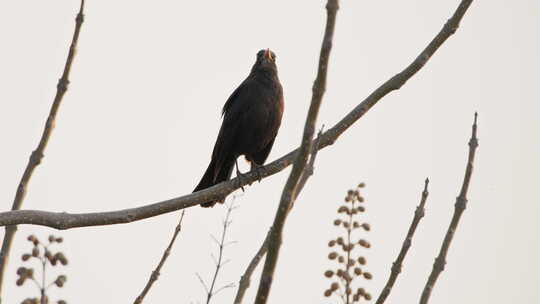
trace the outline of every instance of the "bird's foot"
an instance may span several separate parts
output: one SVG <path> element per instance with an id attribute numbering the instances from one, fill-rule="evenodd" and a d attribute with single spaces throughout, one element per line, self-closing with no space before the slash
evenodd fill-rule
<path id="1" fill-rule="evenodd" d="M 257 175 L 257 179 L 259 183 L 261 182 L 263 175 L 266 172 L 263 165 L 255 164 L 257 163 L 252 162 L 252 170 L 256 170 L 255 171 Z"/>
<path id="2" fill-rule="evenodd" d="M 243 181 L 245 177 L 243 173 L 240 172 L 238 164 L 238 160 L 236 159 L 235 158 L 236 170 L 236 174 L 240 188 L 241 188 L 242 192 L 245 192 L 245 190 L 243 186 Z"/>
<path id="3" fill-rule="evenodd" d="M 241 173 L 237 168 L 236 174 L 237 180 L 238 178 L 238 183 L 242 192 L 245 192 L 244 186 L 243 186 L 245 179 L 246 179 L 245 174 Z"/>

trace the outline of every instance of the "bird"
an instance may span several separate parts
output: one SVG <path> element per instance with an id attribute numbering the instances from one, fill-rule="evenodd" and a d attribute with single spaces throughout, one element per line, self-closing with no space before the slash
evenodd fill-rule
<path id="1" fill-rule="evenodd" d="M 230 179 L 235 164 L 237 178 L 242 179 L 242 174 L 239 169 L 237 160 L 242 154 L 251 165 L 251 170 L 256 170 L 259 176 L 259 182 L 261 175 L 259 171 L 269 155 L 280 127 L 284 109 L 283 89 L 278 77 L 275 53 L 269 49 L 264 49 L 257 52 L 256 61 L 247 77 L 232 93 L 223 106 L 222 113 L 223 120 L 213 150 L 210 162 L 203 176 L 193 192 L 199 191 Z M 212 207 L 218 202 L 223 203 L 224 199 L 202 203 L 201 207 Z"/>

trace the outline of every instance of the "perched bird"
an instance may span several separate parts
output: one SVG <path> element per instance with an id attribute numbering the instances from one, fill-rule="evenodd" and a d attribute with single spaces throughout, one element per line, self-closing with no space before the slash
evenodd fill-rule
<path id="1" fill-rule="evenodd" d="M 275 54 L 270 49 L 258 51 L 256 61 L 248 76 L 230 96 L 225 103 L 222 111 L 223 121 L 215 143 L 210 163 L 194 192 L 207 188 L 230 179 L 234 165 L 236 164 L 236 171 L 238 178 L 242 176 L 238 168 L 237 158 L 242 155 L 251 163 L 251 169 L 259 169 L 265 162 L 271 150 L 280 125 L 284 108 L 283 90 L 278 77 Z M 223 203 L 223 200 L 202 203 L 201 207 L 213 207 L 217 201 Z"/>

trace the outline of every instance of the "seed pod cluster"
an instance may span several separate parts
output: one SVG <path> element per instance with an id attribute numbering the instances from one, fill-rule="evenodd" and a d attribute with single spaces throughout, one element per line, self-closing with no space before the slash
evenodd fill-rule
<path id="1" fill-rule="evenodd" d="M 47 275 L 46 271 L 52 271 L 47 265 L 52 267 L 69 264 L 64 252 L 60 252 L 53 253 L 50 248 L 55 245 L 63 242 L 63 238 L 50 235 L 45 242 L 40 241 L 35 235 L 31 235 L 26 238 L 32 245 L 30 252 L 24 253 L 21 256 L 21 260 L 28 263 L 37 262 L 41 269 L 42 274 L 39 276 L 40 280 L 36 280 L 34 277 L 35 273 L 34 268 L 20 267 L 17 270 L 18 278 L 16 282 L 16 286 L 22 286 L 26 281 L 31 280 L 33 281 L 43 299 L 39 298 L 27 298 L 20 303 L 23 304 L 31 304 L 50 303 L 47 294 L 41 295 L 41 290 L 49 291 L 50 287 L 55 286 L 59 288 L 63 287 L 67 281 L 67 275 L 58 275 L 53 281 L 49 282 L 46 280 Z M 63 304 L 67 304 L 66 300 L 59 300 L 54 303 Z M 43 276 L 45 279 L 42 283 L 41 277 Z"/>
<path id="2" fill-rule="evenodd" d="M 329 288 L 324 291 L 324 296 L 329 297 L 336 295 L 345 304 L 355 303 L 364 300 L 369 301 L 373 297 L 363 288 L 352 288 L 358 283 L 360 279 L 364 279 L 368 280 L 372 279 L 372 274 L 364 269 L 367 262 L 366 258 L 360 255 L 362 250 L 370 249 L 371 245 L 365 238 L 365 234 L 371 230 L 369 223 L 361 222 L 359 218 L 366 210 L 364 206 L 364 199 L 360 193 L 361 188 L 365 187 L 365 183 L 361 183 L 354 189 L 348 191 L 343 204 L 337 208 L 338 217 L 333 221 L 333 225 L 339 228 L 344 232 L 344 236 L 339 236 L 335 239 L 329 241 L 327 246 L 333 249 L 328 255 L 328 259 L 336 262 L 336 268 L 332 270 L 326 270 L 323 275 L 332 281 Z"/>

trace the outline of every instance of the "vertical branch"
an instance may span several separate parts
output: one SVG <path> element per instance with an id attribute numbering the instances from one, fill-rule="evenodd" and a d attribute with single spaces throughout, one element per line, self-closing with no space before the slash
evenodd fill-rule
<path id="1" fill-rule="evenodd" d="M 181 227 L 185 212 L 185 209 L 181 214 L 180 219 L 176 227 L 172 238 L 169 244 L 164 252 L 160 261 L 155 269 L 152 273 L 149 280 L 140 295 L 135 299 L 134 304 L 138 304 L 142 303 L 144 298 L 160 275 L 161 268 L 162 268 L 166 260 L 170 254 L 172 247 L 178 235 L 181 231 Z"/>
<path id="2" fill-rule="evenodd" d="M 246 291 L 250 287 L 250 283 L 251 276 L 254 271 L 260 262 L 267 252 L 268 248 L 268 244 L 270 236 L 270 231 L 265 238 L 261 246 L 257 252 L 248 265 L 246 269 L 239 282 L 239 286 L 235 297 L 234 304 L 241 304 Z M 314 174 L 314 165 L 319 149 L 313 149 L 309 160 L 309 164 L 304 171 L 300 180 L 297 187 L 296 195 L 302 191 L 302 190 L 310 176 Z M 318 146 L 322 133 L 322 129 L 318 132 L 318 136 L 314 143 L 314 147 Z M 297 200 L 295 195 L 294 200 Z"/>
<path id="3" fill-rule="evenodd" d="M 313 86 L 313 91 L 312 98 L 305 125 L 301 146 L 298 154 L 294 162 L 293 167 L 282 193 L 280 203 L 270 233 L 268 247 L 268 252 L 255 301 L 255 303 L 262 304 L 266 303 L 272 283 L 282 239 L 282 231 L 290 208 L 297 194 L 297 186 L 306 166 L 307 161 L 312 148 L 312 141 L 315 130 L 315 126 L 319 110 L 326 87 L 326 82 L 328 63 L 331 50 L 337 11 L 339 7 L 339 0 L 328 0 L 326 7 L 327 11 L 327 21 L 321 49 L 317 76 Z"/>
<path id="4" fill-rule="evenodd" d="M 424 189 L 422 192 L 421 199 L 419 206 L 417 206 L 412 223 L 411 224 L 399 254 L 396 260 L 393 264 L 391 270 L 391 274 L 386 284 L 378 298 L 375 304 L 383 304 L 390 293 L 393 286 L 397 278 L 401 271 L 403 262 L 408 251 L 411 246 L 413 236 L 420 221 L 424 217 L 425 211 L 425 204 L 429 193 L 428 190 L 429 179 L 426 177 Z"/>
<path id="5" fill-rule="evenodd" d="M 61 102 L 64 95 L 67 90 L 69 82 L 69 76 L 76 49 L 80 31 L 84 18 L 83 9 L 84 11 L 84 0 L 81 0 L 80 8 L 75 20 L 76 24 L 68 55 L 62 75 L 58 82 L 56 94 L 40 140 L 37 148 L 32 153 L 19 183 L 13 203 L 12 210 L 18 210 L 20 209 L 26 193 L 27 187 L 34 170 L 41 162 L 46 147 L 55 124 L 56 116 Z M 2 283 L 13 238 L 16 231 L 16 226 L 7 226 L 0 254 L 0 295 L 1 293 Z"/>
<path id="6" fill-rule="evenodd" d="M 210 288 L 208 292 L 207 301 L 206 303 L 208 304 L 215 293 L 214 292 L 215 284 L 220 270 L 223 265 L 223 253 L 225 245 L 225 239 L 228 228 L 230 224 L 230 215 L 233 209 L 233 201 L 227 210 L 226 216 L 223 222 L 223 229 L 220 242 L 218 243 L 219 249 L 219 253 L 218 260 L 216 264 L 216 268 L 214 274 Z"/>
<path id="7" fill-rule="evenodd" d="M 440 250 L 439 254 L 435 260 L 432 271 L 425 286 L 420 300 L 420 304 L 427 304 L 432 291 L 439 276 L 444 269 L 446 262 L 446 257 L 455 232 L 459 223 L 462 214 L 466 208 L 467 202 L 467 194 L 473 170 L 476 149 L 478 146 L 478 140 L 476 135 L 477 131 L 477 113 L 475 113 L 473 126 L 472 127 L 472 135 L 468 144 L 469 146 L 469 152 L 465 174 L 462 186 L 459 195 L 456 199 L 455 207 L 453 216 Z"/>

